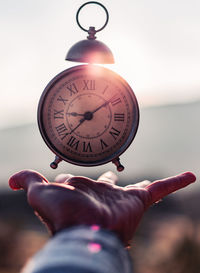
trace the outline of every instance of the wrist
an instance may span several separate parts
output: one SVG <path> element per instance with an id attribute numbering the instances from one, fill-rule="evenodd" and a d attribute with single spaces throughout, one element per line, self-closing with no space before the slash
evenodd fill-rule
<path id="1" fill-rule="evenodd" d="M 36 255 L 32 262 L 32 265 L 34 262 L 34 269 L 31 273 L 38 273 L 49 272 L 48 270 L 52 267 L 53 272 L 58 272 L 58 269 L 63 268 L 68 272 L 74 272 L 75 268 L 81 268 L 81 272 L 90 272 L 101 273 L 99 272 L 131 273 L 132 271 L 131 261 L 128 253 L 124 248 L 121 242 L 113 232 L 103 229 L 98 226 L 75 226 L 73 227 L 67 228 L 55 234 L 42 250 Z"/>
<path id="2" fill-rule="evenodd" d="M 61 241 L 62 240 L 67 240 L 65 241 L 72 240 L 79 240 L 80 238 L 82 239 L 89 240 L 104 241 L 101 243 L 106 243 L 108 238 L 111 239 L 111 244 L 110 246 L 117 244 L 123 245 L 121 241 L 116 234 L 112 231 L 102 228 L 98 225 L 76 225 L 78 226 L 74 226 L 63 229 L 54 234 L 54 237 L 59 237 Z"/>

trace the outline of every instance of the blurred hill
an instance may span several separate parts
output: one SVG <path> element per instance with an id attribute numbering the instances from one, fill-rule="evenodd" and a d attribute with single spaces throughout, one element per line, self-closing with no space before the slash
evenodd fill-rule
<path id="1" fill-rule="evenodd" d="M 145 108 L 140 109 L 140 121 L 139 130 L 133 143 L 121 158 L 121 162 L 125 165 L 125 171 L 119 174 L 124 183 L 130 183 L 144 179 L 156 179 L 174 175 L 181 172 L 188 171 L 193 171 L 198 176 L 200 164 L 200 129 L 199 125 L 200 117 L 200 102 L 193 103 Z M 43 141 L 36 123 L 0 130 L 0 155 L 0 166 L 1 171 L 0 180 L 1 187 L 7 187 L 8 176 L 19 170 L 28 168 L 38 170 L 48 177 L 52 177 L 61 172 L 68 172 L 81 175 L 86 175 L 96 178 L 103 171 L 110 170 L 115 171 L 115 167 L 110 163 L 104 166 L 87 168 L 75 166 L 62 162 L 59 166 L 58 170 L 51 170 L 49 164 L 55 157 L 49 150 Z M 192 188 L 199 187 L 197 182 Z"/>

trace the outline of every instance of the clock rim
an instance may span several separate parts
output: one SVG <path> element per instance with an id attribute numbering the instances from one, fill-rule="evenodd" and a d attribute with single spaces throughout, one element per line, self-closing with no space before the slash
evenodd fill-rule
<path id="1" fill-rule="evenodd" d="M 107 68 L 101 66 L 90 64 L 86 65 L 80 65 L 68 68 L 59 73 L 54 77 L 52 78 L 43 91 L 39 101 L 37 113 L 37 121 L 40 133 L 45 143 L 52 152 L 62 160 L 75 165 L 80 166 L 90 167 L 103 165 L 107 163 L 111 162 L 117 158 L 121 155 L 126 151 L 133 141 L 137 133 L 139 125 L 140 115 L 139 107 L 137 99 L 133 90 L 130 86 L 125 79 L 115 72 Z M 89 162 L 91 161 L 85 162 L 76 160 L 72 160 L 67 157 L 58 150 L 53 144 L 50 140 L 46 133 L 44 128 L 42 115 L 44 102 L 45 102 L 45 98 L 49 92 L 53 85 L 55 85 L 59 80 L 75 71 L 80 70 L 84 70 L 92 67 L 99 69 L 104 70 L 104 74 L 107 71 L 113 75 L 117 80 L 121 82 L 126 89 L 130 95 L 133 101 L 134 107 L 134 111 L 136 116 L 135 123 L 127 140 L 119 149 L 110 155 L 98 161 Z"/>

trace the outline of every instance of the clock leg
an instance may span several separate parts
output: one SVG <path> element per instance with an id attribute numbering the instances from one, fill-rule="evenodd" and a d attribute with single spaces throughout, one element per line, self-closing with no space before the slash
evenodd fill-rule
<path id="1" fill-rule="evenodd" d="M 58 165 L 62 160 L 59 156 L 55 156 L 55 159 L 50 165 L 51 168 L 55 169 L 59 166 Z"/>
<path id="2" fill-rule="evenodd" d="M 117 168 L 117 172 L 118 171 L 120 172 L 124 170 L 124 167 L 120 162 L 119 156 L 118 158 L 116 158 L 113 160 L 112 161 L 113 165 L 114 163 Z"/>

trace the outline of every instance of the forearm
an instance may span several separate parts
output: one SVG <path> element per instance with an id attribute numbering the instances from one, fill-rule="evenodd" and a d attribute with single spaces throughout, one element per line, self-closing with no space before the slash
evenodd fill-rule
<path id="1" fill-rule="evenodd" d="M 93 227 L 80 226 L 75 228 L 66 229 L 56 235 L 47 243 L 45 247 L 32 258 L 24 269 L 22 273 L 62 273 L 64 272 L 77 273 L 132 273 L 132 268 L 130 258 L 127 252 L 117 237 L 113 233 Z"/>

